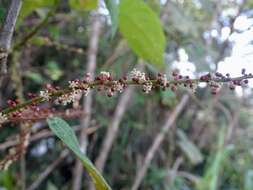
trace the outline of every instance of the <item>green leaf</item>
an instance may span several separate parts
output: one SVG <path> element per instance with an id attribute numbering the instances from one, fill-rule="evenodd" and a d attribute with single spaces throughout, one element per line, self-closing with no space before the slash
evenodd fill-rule
<path id="1" fill-rule="evenodd" d="M 49 61 L 47 65 L 47 66 L 46 70 L 45 70 L 47 74 L 51 79 L 55 81 L 59 80 L 62 75 L 63 75 L 63 71 L 60 68 L 58 63 L 54 61 Z"/>
<path id="2" fill-rule="evenodd" d="M 111 19 L 112 25 L 112 36 L 113 38 L 117 30 L 118 26 L 118 13 L 119 15 L 118 5 L 116 0 L 105 0 L 106 6 L 109 11 Z"/>
<path id="3" fill-rule="evenodd" d="M 0 27 L 3 22 L 5 14 L 5 10 L 4 7 L 0 7 L 0 24 L 1 22 Z"/>
<path id="4" fill-rule="evenodd" d="M 245 174 L 244 185 L 244 190 L 252 190 L 253 188 L 253 170 L 247 170 Z"/>
<path id="5" fill-rule="evenodd" d="M 34 45 L 41 46 L 45 45 L 46 43 L 46 41 L 44 37 L 39 36 L 34 36 L 32 39 L 31 38 L 29 42 Z"/>
<path id="6" fill-rule="evenodd" d="M 15 182 L 12 172 L 11 174 L 11 170 L 4 170 L 6 171 L 1 171 L 0 174 L 0 186 L 3 187 L 5 188 L 3 189 L 15 189 Z"/>
<path id="7" fill-rule="evenodd" d="M 91 177 L 97 190 L 111 190 L 111 189 L 105 180 L 102 176 L 93 165 L 89 159 L 82 153 L 79 147 L 78 141 L 73 130 L 65 121 L 60 118 L 56 117 L 52 118 L 48 118 L 47 121 L 51 130 L 52 130 L 54 134 L 64 142 L 74 153 L 81 161 L 83 165 Z"/>
<path id="8" fill-rule="evenodd" d="M 158 67 L 163 67 L 164 59 L 163 57 L 165 49 L 165 38 L 162 27 L 160 21 L 158 17 L 143 1 L 139 0 L 121 0 L 119 8 L 119 27 L 122 34 L 126 39 L 129 45 L 136 54 L 140 57 L 154 64 Z"/>
<path id="9" fill-rule="evenodd" d="M 79 10 L 91 10 L 96 8 L 98 4 L 98 0 L 69 0 L 69 4 L 71 8 Z"/>
<path id="10" fill-rule="evenodd" d="M 176 132 L 179 139 L 179 141 L 177 142 L 182 151 L 183 151 L 191 162 L 191 163 L 195 165 L 201 163 L 203 160 L 203 156 L 201 152 L 197 146 L 192 142 L 191 141 L 183 131 L 179 129 L 178 128 Z"/>
<path id="11" fill-rule="evenodd" d="M 150 8 L 158 15 L 160 14 L 161 9 L 161 5 L 159 0 L 148 0 L 146 1 Z"/>
<path id="12" fill-rule="evenodd" d="M 28 72 L 27 70 L 24 74 L 24 78 L 25 77 L 29 79 L 38 84 L 42 84 L 44 81 L 45 83 L 45 81 L 40 73 L 34 72 L 33 70 L 33 72 L 28 70 Z"/>
<path id="13" fill-rule="evenodd" d="M 50 7 L 55 6 L 58 0 L 24 0 L 23 3 L 20 14 L 20 17 L 21 19 L 27 16 L 33 11 L 36 9 L 46 7 Z"/>
<path id="14" fill-rule="evenodd" d="M 231 152 L 232 152 L 233 148 L 232 146 L 225 146 L 224 141 L 225 143 L 225 138 L 226 132 L 225 127 L 222 127 L 219 132 L 218 147 L 217 151 L 214 155 L 214 157 L 210 159 L 211 163 L 210 164 L 205 172 L 204 176 L 199 182 L 196 189 L 202 190 L 205 189 L 214 190 L 219 189 L 218 186 L 218 184 L 220 176 L 220 172 L 221 172 L 224 165 L 224 163 Z"/>

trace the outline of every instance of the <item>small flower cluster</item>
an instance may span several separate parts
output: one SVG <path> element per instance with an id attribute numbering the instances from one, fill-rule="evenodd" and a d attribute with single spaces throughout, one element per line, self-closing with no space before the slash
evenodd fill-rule
<path id="1" fill-rule="evenodd" d="M 83 91 L 79 89 L 75 89 L 77 90 L 72 91 L 69 93 L 64 94 L 57 98 L 55 101 L 56 104 L 61 104 L 65 106 L 68 104 L 72 103 L 80 99 L 82 92 Z"/>
<path id="2" fill-rule="evenodd" d="M 40 95 L 39 96 L 43 98 L 45 101 L 49 101 L 50 99 L 50 94 L 48 90 L 43 90 L 45 91 L 40 91 Z"/>
<path id="3" fill-rule="evenodd" d="M 69 88 L 73 89 L 77 89 L 80 85 L 80 80 L 72 80 L 74 81 L 69 81 Z"/>
<path id="4" fill-rule="evenodd" d="M 175 92 L 177 90 L 177 86 L 179 85 L 183 85 L 185 87 L 189 87 L 194 93 L 197 87 L 198 81 L 192 79 L 191 80 L 189 76 L 183 76 L 178 72 L 180 71 L 176 70 L 172 72 L 173 82 L 172 80 L 169 84 L 171 91 Z"/>
<path id="5" fill-rule="evenodd" d="M 154 78 L 150 79 L 145 73 L 134 68 L 130 73 L 128 77 L 123 77 L 119 79 L 114 79 L 110 73 L 102 70 L 93 80 L 90 74 L 86 74 L 82 80 L 78 80 L 69 81 L 68 87 L 64 89 L 60 89 L 59 87 L 55 87 L 49 84 L 45 86 L 45 90 L 40 91 L 38 95 L 31 93 L 26 94 L 31 100 L 22 104 L 17 100 L 8 100 L 7 102 L 9 107 L 7 109 L 0 113 L 0 125 L 8 120 L 12 121 L 19 120 L 27 111 L 31 111 L 37 114 L 41 113 L 38 104 L 45 101 L 55 102 L 57 104 L 61 104 L 66 105 L 70 103 L 78 102 L 80 99 L 83 93 L 86 97 L 91 89 L 95 88 L 99 91 L 105 91 L 108 97 L 112 97 L 117 92 L 121 93 L 128 85 L 139 85 L 144 93 L 150 93 L 151 90 L 155 89 L 159 89 L 165 90 L 169 89 L 174 92 L 181 86 L 188 88 L 195 91 L 198 86 L 198 83 L 202 82 L 207 83 L 211 90 L 211 93 L 215 95 L 219 92 L 223 84 L 226 83 L 231 90 L 234 90 L 236 86 L 241 86 L 243 87 L 248 84 L 248 79 L 253 78 L 253 74 L 247 74 L 244 68 L 241 72 L 242 76 L 233 78 L 228 74 L 224 75 L 217 72 L 213 74 L 205 74 L 196 79 L 192 79 L 188 76 L 184 76 L 179 73 L 179 71 L 173 71 L 171 77 L 169 78 L 164 74 L 159 74 Z"/>
<path id="6" fill-rule="evenodd" d="M 228 73 L 225 75 L 222 74 L 218 72 L 216 72 L 213 78 L 209 73 L 207 79 L 208 80 L 212 80 L 212 77 L 213 79 L 213 81 L 211 81 L 212 83 L 209 82 L 209 86 L 210 84 L 212 94 L 216 94 L 220 91 L 222 84 L 221 82 L 214 82 L 217 81 L 228 82 L 228 86 L 230 90 L 234 90 L 236 86 L 246 87 L 248 83 L 248 79 L 239 79 L 235 80 L 231 78 L 229 73 Z M 244 77 L 253 77 L 251 73 L 250 74 L 246 74 L 246 70 L 244 69 L 242 69 L 241 73 L 243 76 Z"/>
<path id="7" fill-rule="evenodd" d="M 72 103 L 76 101 L 79 101 L 83 93 L 86 97 L 87 96 L 90 90 L 90 86 L 89 86 L 88 82 L 92 80 L 90 80 L 90 76 L 88 73 L 83 81 L 77 79 L 72 81 L 69 81 L 69 86 L 70 92 L 64 94 L 57 98 L 56 97 L 55 103 L 57 104 L 61 104 L 65 106 L 66 105 Z"/>
<path id="8" fill-rule="evenodd" d="M 142 91 L 147 94 L 152 90 L 153 84 L 149 79 L 149 78 L 146 77 L 144 72 L 139 71 L 135 68 L 130 72 L 129 77 L 131 81 L 132 79 L 132 81 L 137 83 L 138 84 L 142 84 Z"/>
<path id="9" fill-rule="evenodd" d="M 143 92 L 147 94 L 152 90 L 153 83 L 150 81 L 148 81 L 144 83 L 143 86 Z"/>
<path id="10" fill-rule="evenodd" d="M 122 93 L 126 86 L 125 82 L 126 80 L 125 76 L 123 79 L 115 80 L 113 80 L 113 78 L 109 72 L 101 71 L 99 75 L 95 78 L 95 81 L 98 82 L 98 91 L 103 91 L 101 90 L 107 91 L 107 95 L 108 97 L 112 97 L 115 93 L 115 92 L 119 92 Z"/>
<path id="11" fill-rule="evenodd" d="M 103 82 L 110 81 L 112 80 L 111 74 L 109 72 L 101 71 L 100 73 L 96 78 L 96 80 Z"/>
<path id="12" fill-rule="evenodd" d="M 9 108 L 13 108 L 17 106 L 19 103 L 20 105 L 20 101 L 18 99 L 14 100 L 9 99 L 7 102 Z M 20 117 L 22 112 L 25 108 L 21 109 L 15 111 L 8 115 L 8 119 L 10 117 L 17 118 L 15 117 Z M 31 108 L 33 108 L 35 104 L 33 102 L 31 105 Z"/>
<path id="13" fill-rule="evenodd" d="M 1 124 L 5 123 L 8 119 L 7 115 L 2 113 L 1 111 L 0 114 L 0 127 L 1 125 Z"/>
<path id="14" fill-rule="evenodd" d="M 157 82 L 165 91 L 166 86 L 167 88 L 169 83 L 168 82 L 168 80 L 166 74 L 163 74 L 163 75 L 159 73 L 157 78 Z"/>
<path id="15" fill-rule="evenodd" d="M 138 83 L 141 83 L 146 81 L 145 73 L 137 70 L 135 67 L 130 73 L 129 76 L 130 79 Z"/>
<path id="16" fill-rule="evenodd" d="M 125 87 L 124 83 L 119 81 L 114 81 L 112 87 L 113 91 L 117 91 L 121 93 L 122 93 Z"/>
<path id="17" fill-rule="evenodd" d="M 41 99 L 42 97 L 44 101 L 50 101 L 51 99 L 52 94 L 58 90 L 59 90 L 59 87 L 54 87 L 54 86 L 50 84 L 46 84 L 45 86 L 45 90 L 40 91 L 39 97 L 40 95 Z M 31 93 L 30 93 L 31 95 L 33 94 Z"/>

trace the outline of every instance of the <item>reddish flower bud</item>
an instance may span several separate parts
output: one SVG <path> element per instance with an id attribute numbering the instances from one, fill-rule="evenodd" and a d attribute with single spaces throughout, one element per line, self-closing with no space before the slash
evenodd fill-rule
<path id="1" fill-rule="evenodd" d="M 174 93 L 177 89 L 177 88 L 174 84 L 172 87 L 171 85 L 171 89 Z"/>

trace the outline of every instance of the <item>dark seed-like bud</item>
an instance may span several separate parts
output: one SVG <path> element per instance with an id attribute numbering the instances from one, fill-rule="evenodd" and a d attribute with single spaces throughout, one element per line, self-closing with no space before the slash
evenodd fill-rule
<path id="1" fill-rule="evenodd" d="M 211 91 L 212 95 L 216 95 L 217 93 L 217 91 L 215 90 L 213 90 Z"/>
<path id="2" fill-rule="evenodd" d="M 173 71 L 172 74 L 173 78 L 174 77 L 178 76 L 178 72 L 177 71 Z"/>
<path id="3" fill-rule="evenodd" d="M 172 87 L 171 85 L 171 89 L 174 93 L 177 89 L 177 88 L 174 84 Z"/>
<path id="4" fill-rule="evenodd" d="M 242 75 L 245 75 L 246 69 L 244 67 L 241 72 Z"/>
<path id="5" fill-rule="evenodd" d="M 246 79 L 244 81 L 245 84 L 248 84 L 249 81 Z"/>
<path id="6" fill-rule="evenodd" d="M 114 80 L 113 79 L 112 76 L 109 76 L 108 79 L 110 81 Z"/>
<path id="7" fill-rule="evenodd" d="M 231 81 L 229 85 L 230 90 L 234 90 L 235 88 L 235 86 L 233 82 Z"/>
<path id="8" fill-rule="evenodd" d="M 113 95 L 113 93 L 110 89 L 107 94 L 108 97 L 112 97 Z"/>

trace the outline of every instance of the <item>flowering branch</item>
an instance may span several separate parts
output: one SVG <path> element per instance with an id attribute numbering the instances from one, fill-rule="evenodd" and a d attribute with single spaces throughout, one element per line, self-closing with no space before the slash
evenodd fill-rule
<path id="1" fill-rule="evenodd" d="M 83 93 L 86 97 L 90 90 L 95 88 L 99 91 L 105 91 L 108 97 L 112 97 L 116 92 L 122 92 L 127 86 L 132 85 L 137 85 L 142 87 L 143 92 L 148 93 L 153 89 L 158 88 L 164 90 L 171 89 L 174 93 L 180 85 L 191 89 L 195 91 L 198 85 L 198 83 L 203 82 L 207 83 L 209 86 L 213 95 L 217 94 L 220 91 L 222 84 L 227 83 L 229 88 L 232 90 L 234 90 L 236 86 L 245 86 L 248 84 L 248 80 L 253 78 L 253 74 L 246 74 L 245 69 L 242 70 L 242 76 L 231 78 L 228 73 L 225 76 L 220 73 L 211 74 L 207 74 L 195 79 L 192 79 L 187 76 L 183 76 L 178 73 L 174 71 L 172 74 L 172 79 L 168 80 L 166 75 L 158 74 L 155 79 L 151 79 L 145 75 L 146 74 L 135 69 L 128 76 L 118 79 L 114 79 L 109 72 L 102 72 L 98 75 L 92 80 L 90 75 L 87 73 L 83 80 L 75 79 L 77 80 L 69 81 L 68 87 L 64 89 L 60 89 L 59 87 L 54 87 L 51 85 L 46 85 L 46 90 L 40 91 L 39 96 L 28 92 L 28 95 L 31 99 L 23 103 L 20 103 L 16 100 L 8 100 L 9 107 L 0 112 L 0 124 L 4 123 L 10 118 L 21 117 L 23 112 L 30 109 L 35 112 L 38 111 L 38 104 L 48 101 L 58 104 L 66 105 L 73 102 L 79 98 Z"/>

